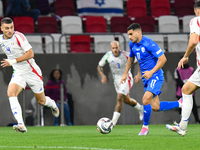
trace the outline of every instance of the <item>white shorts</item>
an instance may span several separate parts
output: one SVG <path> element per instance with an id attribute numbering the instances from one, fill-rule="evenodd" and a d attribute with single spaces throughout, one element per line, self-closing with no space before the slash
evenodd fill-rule
<path id="1" fill-rule="evenodd" d="M 133 78 L 131 78 L 129 77 L 126 81 L 125 83 L 121 83 L 119 86 L 119 84 L 121 80 L 120 78 L 120 80 L 116 80 L 114 83 L 115 89 L 117 93 L 122 93 L 123 95 L 127 95 L 130 91 L 130 90 L 133 85 Z"/>
<path id="2" fill-rule="evenodd" d="M 190 78 L 187 80 L 193 83 L 199 87 L 200 87 L 200 69 L 198 68 L 197 68 Z"/>
<path id="3" fill-rule="evenodd" d="M 33 72 L 29 72 L 27 73 L 22 75 L 15 73 L 12 75 L 11 80 L 9 84 L 14 83 L 18 84 L 19 85 L 24 89 L 26 88 L 26 84 L 28 84 L 28 85 L 31 89 L 33 92 L 34 93 L 42 93 L 44 90 L 42 76 L 41 74 L 37 74 Z"/>

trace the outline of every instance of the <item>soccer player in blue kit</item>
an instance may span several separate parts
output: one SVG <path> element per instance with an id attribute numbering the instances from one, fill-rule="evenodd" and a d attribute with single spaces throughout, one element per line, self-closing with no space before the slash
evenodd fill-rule
<path id="1" fill-rule="evenodd" d="M 147 37 L 142 35 L 141 25 L 134 23 L 127 28 L 127 33 L 129 36 L 130 41 L 129 44 L 130 49 L 130 53 L 124 74 L 121 79 L 120 84 L 122 84 L 126 81 L 127 75 L 128 72 L 131 67 L 132 62 L 134 61 L 134 57 L 136 57 L 139 63 L 140 68 L 139 72 L 140 72 L 144 87 L 145 92 L 142 99 L 144 109 L 143 114 L 143 126 L 141 131 L 138 135 L 147 135 L 149 132 L 148 126 L 152 110 L 157 112 L 165 110 L 163 111 L 169 110 L 175 108 L 180 108 L 182 107 L 182 103 L 181 99 L 178 101 L 173 101 L 169 102 L 165 101 L 160 102 L 158 97 L 161 93 L 160 89 L 164 81 L 164 78 L 162 68 L 167 60 L 164 54 L 164 53 L 155 42 L 151 39 Z"/>

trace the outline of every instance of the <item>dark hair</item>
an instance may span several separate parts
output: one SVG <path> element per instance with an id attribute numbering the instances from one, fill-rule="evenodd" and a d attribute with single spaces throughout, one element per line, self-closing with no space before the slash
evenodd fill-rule
<path id="1" fill-rule="evenodd" d="M 194 7 L 195 8 L 200 8 L 200 1 L 199 0 L 195 2 Z"/>
<path id="2" fill-rule="evenodd" d="M 141 26 L 137 23 L 132 23 L 127 29 L 127 31 L 132 30 L 140 29 L 141 31 Z"/>
<path id="3" fill-rule="evenodd" d="M 59 69 L 55 69 L 51 71 L 50 76 L 50 80 L 56 81 L 55 76 L 54 78 L 54 73 L 55 71 L 59 71 L 60 72 L 60 76 L 59 80 L 63 79 L 62 78 L 62 71 Z"/>
<path id="4" fill-rule="evenodd" d="M 1 21 L 1 25 L 5 23 L 5 24 L 9 24 L 13 22 L 13 20 L 11 18 L 7 17 L 3 18 Z"/>

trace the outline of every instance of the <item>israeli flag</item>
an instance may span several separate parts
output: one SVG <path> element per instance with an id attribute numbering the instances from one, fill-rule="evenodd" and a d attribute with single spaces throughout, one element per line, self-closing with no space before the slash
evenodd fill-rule
<path id="1" fill-rule="evenodd" d="M 77 0 L 78 15 L 81 16 L 104 16 L 105 18 L 109 17 L 109 18 L 113 16 L 123 16 L 123 0 Z"/>

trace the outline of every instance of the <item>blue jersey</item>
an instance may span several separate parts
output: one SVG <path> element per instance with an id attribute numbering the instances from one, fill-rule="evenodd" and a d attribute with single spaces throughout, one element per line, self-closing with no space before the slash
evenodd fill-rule
<path id="1" fill-rule="evenodd" d="M 157 43 L 156 43 L 151 39 L 145 36 L 144 35 L 139 43 L 132 43 L 132 41 L 129 42 L 130 52 L 130 57 L 136 57 L 139 63 L 141 72 L 143 76 L 143 72 L 145 71 L 149 71 L 153 69 L 156 65 L 159 57 L 165 53 L 160 49 L 160 48 Z M 156 74 L 160 74 L 163 73 L 162 69 L 159 69 L 158 71 L 153 74 L 154 77 Z"/>

